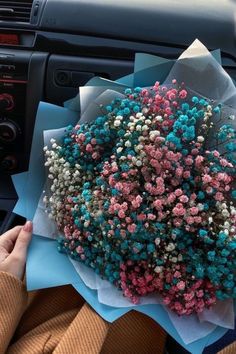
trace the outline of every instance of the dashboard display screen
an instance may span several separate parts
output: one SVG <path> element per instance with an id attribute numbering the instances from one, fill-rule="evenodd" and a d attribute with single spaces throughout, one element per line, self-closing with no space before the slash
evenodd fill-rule
<path id="1" fill-rule="evenodd" d="M 18 45 L 20 44 L 20 39 L 18 34 L 12 34 L 0 33 L 0 44 Z"/>

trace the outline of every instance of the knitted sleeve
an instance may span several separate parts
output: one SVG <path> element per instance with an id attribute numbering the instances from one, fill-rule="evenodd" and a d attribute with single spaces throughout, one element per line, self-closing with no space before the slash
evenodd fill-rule
<path id="1" fill-rule="evenodd" d="M 20 280 L 9 274 L 4 272 L 0 272 L 0 353 L 4 353 L 8 346 L 14 333 L 20 319 L 24 311 L 27 304 L 27 293 L 24 284 Z"/>

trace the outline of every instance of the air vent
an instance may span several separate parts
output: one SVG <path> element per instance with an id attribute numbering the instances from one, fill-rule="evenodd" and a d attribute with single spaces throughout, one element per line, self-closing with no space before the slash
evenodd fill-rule
<path id="1" fill-rule="evenodd" d="M 33 0 L 18 0 L 13 1 L 13 0 L 4 1 L 0 0 L 0 20 L 3 21 L 24 22 L 28 22 L 30 21 L 30 17 L 32 5 Z"/>

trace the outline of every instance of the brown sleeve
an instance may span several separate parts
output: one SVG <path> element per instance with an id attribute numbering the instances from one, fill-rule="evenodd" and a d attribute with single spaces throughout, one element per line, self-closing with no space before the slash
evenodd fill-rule
<path id="1" fill-rule="evenodd" d="M 236 341 L 234 342 L 226 347 L 227 348 L 222 349 L 219 353 L 218 351 L 218 354 L 235 354 L 236 352 Z"/>
<path id="2" fill-rule="evenodd" d="M 53 352 L 53 354 L 71 353 L 76 354 L 96 354 L 101 353 L 101 349 L 107 335 L 110 324 L 104 320 L 86 303 L 85 303 L 79 311 L 74 319 L 62 337 L 60 342 L 56 348 Z"/>
<path id="3" fill-rule="evenodd" d="M 24 284 L 20 280 L 9 274 L 4 272 L 0 272 L 0 354 L 5 352 L 14 333 L 20 319 L 24 311 L 27 304 L 27 293 Z"/>

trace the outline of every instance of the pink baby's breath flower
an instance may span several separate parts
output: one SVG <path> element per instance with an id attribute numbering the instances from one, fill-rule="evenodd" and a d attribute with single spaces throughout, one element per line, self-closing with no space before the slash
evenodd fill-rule
<path id="1" fill-rule="evenodd" d="M 158 187 L 159 185 L 162 186 L 164 185 L 164 181 L 162 177 L 157 177 L 156 179 L 156 183 Z"/>
<path id="2" fill-rule="evenodd" d="M 196 292 L 196 296 L 200 298 L 204 296 L 204 294 L 203 290 L 199 290 Z"/>
<path id="3" fill-rule="evenodd" d="M 85 135 L 82 133 L 81 132 L 78 136 L 78 140 L 82 142 L 84 142 L 86 139 Z"/>
<path id="4" fill-rule="evenodd" d="M 127 202 L 125 202 L 121 204 L 121 208 L 123 211 L 127 211 L 128 210 L 128 206 Z"/>
<path id="5" fill-rule="evenodd" d="M 216 177 L 216 178 L 218 181 L 222 181 L 226 183 L 229 183 L 231 181 L 231 177 L 226 173 L 218 173 Z"/>
<path id="6" fill-rule="evenodd" d="M 134 233 L 136 229 L 136 225 L 134 224 L 130 224 L 132 225 L 128 225 L 128 230 L 130 233 Z"/>
<path id="7" fill-rule="evenodd" d="M 172 178 L 171 181 L 171 185 L 175 187 L 179 186 L 179 180 L 175 178 Z"/>
<path id="8" fill-rule="evenodd" d="M 184 192 L 180 189 L 176 189 L 175 192 L 174 192 L 177 197 L 181 196 L 183 193 Z"/>
<path id="9" fill-rule="evenodd" d="M 86 147 L 86 151 L 88 152 L 92 152 L 93 150 L 93 148 L 91 144 L 87 144 Z"/>
<path id="10" fill-rule="evenodd" d="M 174 193 L 170 193 L 167 198 L 167 202 L 171 204 L 172 203 L 176 200 L 176 195 Z"/>
<path id="11" fill-rule="evenodd" d="M 121 209 L 121 205 L 119 203 L 115 203 L 114 206 L 114 207 L 116 210 L 120 210 Z"/>
<path id="12" fill-rule="evenodd" d="M 198 224 L 201 224 L 202 222 L 202 218 L 199 216 L 194 216 L 194 222 Z"/>
<path id="13" fill-rule="evenodd" d="M 78 246 L 76 249 L 76 253 L 77 252 L 80 254 L 82 254 L 84 251 L 82 246 Z"/>
<path id="14" fill-rule="evenodd" d="M 189 200 L 189 198 L 185 195 L 181 195 L 179 199 L 181 203 L 187 203 Z"/>
<path id="15" fill-rule="evenodd" d="M 183 176 L 186 180 L 187 179 L 190 177 L 190 171 L 185 171 L 183 172 Z"/>
<path id="16" fill-rule="evenodd" d="M 167 107 L 166 109 L 165 107 L 165 112 L 167 115 L 171 115 L 172 113 L 172 112 L 171 108 Z"/>
<path id="17" fill-rule="evenodd" d="M 221 166 L 226 167 L 228 166 L 229 162 L 225 159 L 221 159 L 220 162 Z"/>
<path id="18" fill-rule="evenodd" d="M 112 169 L 113 174 L 114 173 L 118 171 L 118 169 L 117 165 L 113 165 L 111 171 Z"/>
<path id="19" fill-rule="evenodd" d="M 117 182 L 115 185 L 115 187 L 116 189 L 121 191 L 122 190 L 122 186 L 123 187 L 121 182 Z"/>
<path id="20" fill-rule="evenodd" d="M 191 166 L 193 163 L 193 159 L 190 157 L 189 157 L 185 159 L 185 162 L 187 166 Z"/>
<path id="21" fill-rule="evenodd" d="M 176 99 L 176 94 L 175 94 L 171 92 L 168 96 L 168 98 L 172 101 Z"/>
<path id="22" fill-rule="evenodd" d="M 174 218 L 173 221 L 174 226 L 179 227 L 183 224 L 183 220 L 179 218 Z"/>
<path id="23" fill-rule="evenodd" d="M 136 201 L 140 203 L 142 203 L 143 199 L 140 195 L 137 195 L 136 197 Z"/>
<path id="24" fill-rule="evenodd" d="M 184 294 L 184 297 L 185 301 L 189 302 L 190 301 L 194 298 L 194 293 L 192 290 L 191 292 Z"/>
<path id="25" fill-rule="evenodd" d="M 146 215 L 142 213 L 138 215 L 137 214 L 137 218 L 139 221 L 143 221 L 146 220 Z"/>
<path id="26" fill-rule="evenodd" d="M 132 206 L 136 209 L 140 207 L 140 203 L 139 203 L 135 200 L 132 201 Z"/>
<path id="27" fill-rule="evenodd" d="M 174 307 L 177 313 L 180 313 L 183 309 L 183 305 L 179 302 L 175 302 L 174 305 Z"/>
<path id="28" fill-rule="evenodd" d="M 197 197 L 198 196 L 194 193 L 192 193 L 190 197 L 191 202 L 192 201 L 195 201 Z"/>
<path id="29" fill-rule="evenodd" d="M 123 189 L 123 194 L 129 195 L 131 191 L 131 190 L 130 186 L 126 185 L 128 186 L 124 186 Z"/>
<path id="30" fill-rule="evenodd" d="M 221 192 L 217 192 L 214 197 L 217 201 L 223 201 L 224 200 L 224 196 Z"/>
<path id="31" fill-rule="evenodd" d="M 178 204 L 175 208 L 174 207 L 172 211 L 174 216 L 181 216 L 185 215 L 186 211 L 182 204 L 181 203 L 178 207 Z"/>
<path id="32" fill-rule="evenodd" d="M 162 200 L 158 199 L 157 199 L 153 202 L 153 206 L 158 210 L 162 210 L 163 208 L 163 204 Z"/>
<path id="33" fill-rule="evenodd" d="M 118 214 L 119 218 L 125 218 L 125 212 L 123 210 L 119 210 Z"/>
<path id="34" fill-rule="evenodd" d="M 189 210 L 191 215 L 197 215 L 199 213 L 199 209 L 196 207 L 191 207 L 193 208 L 189 208 L 191 209 Z"/>
<path id="35" fill-rule="evenodd" d="M 219 158 L 220 154 L 219 152 L 215 150 L 213 153 L 214 157 L 215 157 Z"/>
<path id="36" fill-rule="evenodd" d="M 213 188 L 218 189 L 220 187 L 220 183 L 217 181 L 216 180 L 212 180 L 211 185 Z"/>
<path id="37" fill-rule="evenodd" d="M 149 93 L 147 89 L 142 89 L 141 94 L 143 96 L 147 96 Z"/>
<path id="38" fill-rule="evenodd" d="M 95 160 L 99 158 L 99 154 L 96 152 L 95 151 L 92 155 L 92 158 Z"/>
<path id="39" fill-rule="evenodd" d="M 150 213 L 147 215 L 147 218 L 150 220 L 155 220 L 156 218 L 156 216 L 154 214 Z"/>
<path id="40" fill-rule="evenodd" d="M 184 290 L 185 288 L 185 282 L 183 281 L 181 281 L 176 284 L 178 285 L 176 285 L 179 290 Z"/>
<path id="41" fill-rule="evenodd" d="M 195 148 L 191 150 L 191 154 L 195 156 L 199 154 L 199 150 L 196 148 Z"/>
<path id="42" fill-rule="evenodd" d="M 213 188 L 209 186 L 209 187 L 206 188 L 206 192 L 209 194 L 211 194 L 213 192 Z"/>
<path id="43" fill-rule="evenodd" d="M 157 186 L 157 187 L 153 189 L 153 194 L 158 195 L 162 195 L 165 191 L 165 187 L 161 185 L 159 186 Z"/>
<path id="44" fill-rule="evenodd" d="M 203 162 L 204 161 L 204 157 L 199 155 L 199 156 L 196 157 L 195 162 L 196 166 L 199 167 L 200 167 L 200 166 Z"/>
<path id="45" fill-rule="evenodd" d="M 194 223 L 194 218 L 190 216 L 189 215 L 186 219 L 187 224 L 191 224 L 190 225 Z"/>
<path id="46" fill-rule="evenodd" d="M 96 139 L 94 138 L 91 139 L 91 144 L 94 145 L 98 144 L 97 143 Z"/>
<path id="47" fill-rule="evenodd" d="M 155 89 L 159 89 L 160 85 L 160 82 L 158 81 L 156 81 L 153 87 Z"/>
<path id="48" fill-rule="evenodd" d="M 152 189 L 152 184 L 150 183 L 145 183 L 145 188 L 147 191 L 151 191 Z"/>
<path id="49" fill-rule="evenodd" d="M 179 96 L 181 99 L 185 99 L 187 96 L 187 91 L 186 90 L 182 90 L 179 92 Z"/>
<path id="50" fill-rule="evenodd" d="M 163 298 L 163 302 L 165 305 L 169 305 L 171 302 L 171 301 L 170 297 L 167 296 Z"/>

